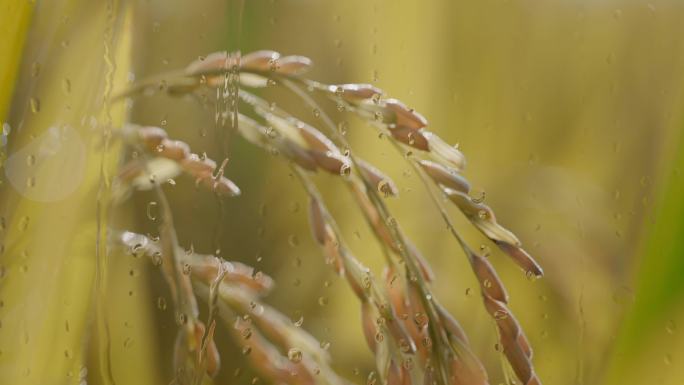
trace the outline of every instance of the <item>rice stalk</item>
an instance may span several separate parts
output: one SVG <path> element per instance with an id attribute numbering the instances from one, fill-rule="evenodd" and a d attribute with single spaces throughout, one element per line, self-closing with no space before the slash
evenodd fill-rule
<path id="1" fill-rule="evenodd" d="M 266 275 L 238 262 L 229 262 L 213 256 L 190 253 L 183 253 L 180 260 L 186 267 L 187 275 L 197 296 L 205 301 L 210 307 L 207 324 L 214 325 L 217 319 L 225 323 L 228 329 L 232 331 L 235 342 L 241 346 L 243 353 L 263 376 L 275 382 L 295 385 L 306 384 L 337 385 L 349 385 L 347 381 L 338 376 L 329 366 L 329 355 L 312 336 L 293 324 L 288 318 L 273 308 L 261 302 L 260 298 L 268 293 L 273 285 L 272 279 Z M 155 264 L 164 247 L 162 240 L 153 240 L 140 234 L 124 231 L 117 238 L 121 244 L 127 248 L 129 253 L 148 256 Z M 204 357 L 208 373 L 214 375 L 218 369 L 218 353 L 214 342 L 217 337 L 213 333 L 213 326 L 206 332 L 202 326 L 191 342 L 203 348 L 194 353 L 195 364 L 199 365 Z M 176 378 L 180 384 L 188 379 Z M 185 349 L 180 345 L 179 350 Z"/>
<path id="2" fill-rule="evenodd" d="M 362 304 L 362 319 L 368 344 L 375 354 L 380 381 L 392 384 L 487 384 L 488 380 L 481 363 L 470 350 L 467 338 L 457 321 L 447 313 L 432 294 L 428 284 L 435 278 L 426 260 L 408 238 L 384 203 L 383 197 L 397 196 L 398 190 L 394 182 L 375 167 L 357 157 L 335 124 L 312 96 L 318 93 L 336 102 L 340 109 L 352 111 L 373 124 L 390 138 L 394 147 L 403 154 L 420 177 L 452 234 L 462 248 L 480 285 L 484 306 L 496 324 L 502 350 L 517 378 L 526 385 L 541 384 L 533 369 L 531 347 L 519 324 L 508 307 L 509 297 L 494 268 L 485 257 L 473 252 L 456 230 L 448 213 L 432 189 L 436 189 L 460 210 L 472 224 L 524 269 L 529 278 L 541 277 L 543 271 L 533 258 L 525 252 L 516 236 L 498 223 L 491 208 L 478 199 L 469 196 L 470 184 L 460 173 L 465 169 L 465 156 L 428 129 L 428 120 L 396 99 L 384 98 L 381 90 L 365 84 L 327 85 L 301 77 L 313 65 L 310 59 L 300 56 L 282 56 L 274 51 L 258 51 L 242 56 L 238 77 L 241 87 L 237 96 L 261 121 L 255 120 L 241 113 L 237 115 L 237 131 L 246 140 L 288 160 L 310 199 L 310 221 L 314 238 L 337 273 L 345 278 Z M 381 290 L 368 270 L 350 252 L 314 184 L 307 175 L 318 170 L 339 176 L 347 186 L 385 253 L 387 264 L 384 274 L 385 289 Z M 120 93 L 120 97 L 163 91 L 172 95 L 195 94 L 205 88 L 211 89 L 225 87 L 225 77 L 230 68 L 230 54 L 218 52 L 191 63 L 184 69 L 144 81 Z M 191 158 L 182 145 L 173 145 L 158 128 L 137 128 L 134 135 L 126 135 L 153 151 L 161 145 L 158 156 L 178 162 L 182 169 L 200 180 L 200 172 L 211 174 L 216 164 Z M 268 87 L 281 84 L 317 112 L 333 140 L 313 126 L 243 89 Z M 265 360 L 276 355 L 273 347 L 258 334 L 255 338 L 258 355 Z M 264 369 L 273 378 L 283 382 L 284 365 Z M 223 292 L 205 283 L 201 291 L 213 301 Z M 250 327 L 240 320 L 234 326 L 243 334 Z M 228 301 L 239 294 L 233 293 L 220 298 Z M 240 191 L 236 188 L 225 190 L 235 195 Z M 414 155 L 413 150 L 418 150 L 421 156 Z M 347 149 L 343 154 L 338 145 Z"/>

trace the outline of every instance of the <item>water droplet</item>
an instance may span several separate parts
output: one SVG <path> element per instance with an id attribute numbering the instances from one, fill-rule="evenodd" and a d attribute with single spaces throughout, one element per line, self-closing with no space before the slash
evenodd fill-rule
<path id="1" fill-rule="evenodd" d="M 472 202 L 477 204 L 481 203 L 485 201 L 486 195 L 485 191 L 481 191 L 478 197 L 474 197 L 472 198 Z"/>
<path id="2" fill-rule="evenodd" d="M 410 145 L 414 145 L 415 141 L 415 134 L 412 132 L 411 131 L 408 135 L 408 144 Z"/>
<path id="3" fill-rule="evenodd" d="M 166 301 L 164 297 L 158 297 L 157 301 L 157 305 L 158 309 L 163 311 L 166 310 L 167 306 L 167 305 Z"/>
<path id="4" fill-rule="evenodd" d="M 300 208 L 300 206 L 298 202 L 294 201 L 289 203 L 289 210 L 291 213 L 295 213 L 299 212 Z"/>
<path id="5" fill-rule="evenodd" d="M 409 371 L 413 369 L 413 362 L 412 358 L 409 357 L 404 360 L 402 366 L 405 368 L 403 369 L 409 370 Z"/>
<path id="6" fill-rule="evenodd" d="M 670 334 L 674 334 L 676 331 L 676 325 L 674 321 L 673 320 L 669 320 L 667 323 L 666 328 L 667 333 Z"/>
<path id="7" fill-rule="evenodd" d="M 294 326 L 299 327 L 301 327 L 303 324 L 304 320 L 304 316 L 301 316 L 298 320 L 294 322 Z"/>
<path id="8" fill-rule="evenodd" d="M 620 9 L 616 9 L 613 14 L 613 16 L 615 20 L 619 20 L 622 16 L 622 10 Z"/>
<path id="9" fill-rule="evenodd" d="M 404 340 L 406 339 L 401 339 L 399 345 L 401 351 L 405 353 L 408 353 L 410 350 L 411 352 L 411 346 L 408 341 Z"/>
<path id="10" fill-rule="evenodd" d="M 345 121 L 340 121 L 338 124 L 338 130 L 341 135 L 346 135 L 346 134 L 348 130 L 348 123 Z"/>
<path id="11" fill-rule="evenodd" d="M 296 348 L 290 348 L 288 352 L 288 358 L 291 362 L 296 363 L 298 363 L 302 361 L 303 356 L 302 351 Z"/>
<path id="12" fill-rule="evenodd" d="M 326 306 L 328 303 L 328 298 L 324 296 L 320 296 L 322 297 L 319 297 L 318 302 L 320 306 Z"/>
<path id="13" fill-rule="evenodd" d="M 252 337 L 252 332 L 251 328 L 247 327 L 248 328 L 244 328 L 241 333 L 242 338 L 246 340 Z"/>
<path id="14" fill-rule="evenodd" d="M 506 311 L 502 310 L 496 310 L 493 315 L 496 320 L 502 320 L 508 318 L 508 314 Z"/>
<path id="15" fill-rule="evenodd" d="M 156 221 L 157 217 L 157 202 L 153 201 L 152 201 L 148 203 L 147 208 L 147 217 L 152 221 Z"/>
<path id="16" fill-rule="evenodd" d="M 162 256 L 160 252 L 155 252 L 152 257 L 153 263 L 153 265 L 158 267 L 162 265 L 163 264 L 163 260 Z"/>
<path id="17" fill-rule="evenodd" d="M 187 321 L 187 316 L 183 313 L 179 312 L 178 314 L 177 312 L 176 321 L 179 326 L 180 326 L 184 325 Z"/>
<path id="18" fill-rule="evenodd" d="M 392 189 L 390 184 L 389 181 L 385 180 L 381 180 L 378 184 L 377 186 L 378 192 L 384 194 L 385 197 L 389 197 L 392 193 Z"/>
<path id="19" fill-rule="evenodd" d="M 369 374 L 368 379 L 367 377 L 366 385 L 376 385 L 377 383 L 377 381 L 376 376 L 374 371 L 371 371 Z"/>
<path id="20" fill-rule="evenodd" d="M 67 95 L 71 93 L 71 82 L 68 78 L 64 78 L 62 81 L 62 91 Z"/>
<path id="21" fill-rule="evenodd" d="M 414 322 L 417 326 L 421 328 L 428 323 L 428 318 L 426 314 L 419 312 L 414 314 Z"/>
<path id="22" fill-rule="evenodd" d="M 291 247 L 297 247 L 299 244 L 299 240 L 297 236 L 295 235 L 290 235 L 288 238 L 288 242 Z"/>
<path id="23" fill-rule="evenodd" d="M 29 100 L 29 104 L 31 112 L 35 114 L 39 113 L 40 111 L 40 101 L 39 99 L 35 97 L 31 97 Z"/>
<path id="24" fill-rule="evenodd" d="M 348 164 L 346 163 L 342 165 L 340 169 L 340 175 L 346 177 L 350 175 L 351 173 L 351 166 Z"/>
<path id="25" fill-rule="evenodd" d="M 40 74 L 41 67 L 40 63 L 36 62 L 33 62 L 32 64 L 31 71 L 31 75 L 34 77 L 38 77 Z"/>

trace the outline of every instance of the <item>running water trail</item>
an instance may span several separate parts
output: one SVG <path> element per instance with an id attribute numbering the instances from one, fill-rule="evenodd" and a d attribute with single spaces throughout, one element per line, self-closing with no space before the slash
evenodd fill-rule
<path id="1" fill-rule="evenodd" d="M 112 129 L 113 119 L 111 113 L 110 99 L 113 87 L 114 75 L 116 68 L 115 59 L 113 55 L 113 49 L 115 38 L 114 30 L 116 22 L 116 14 L 119 4 L 118 0 L 108 0 L 106 4 L 106 24 L 103 36 L 103 46 L 104 52 L 103 57 L 106 67 L 104 79 L 103 101 L 102 144 L 99 171 L 99 183 L 96 201 L 96 272 L 95 276 L 96 328 L 99 341 L 103 342 L 104 346 L 102 347 L 104 354 L 100 354 L 100 374 L 103 384 L 115 384 L 111 366 L 111 339 L 105 303 L 107 294 L 107 280 L 109 260 L 107 252 L 106 237 L 106 219 L 103 214 L 110 185 L 106 167 L 107 159 Z"/>
<path id="2" fill-rule="evenodd" d="M 239 72 L 241 56 L 240 46 L 244 5 L 244 0 L 228 0 L 227 10 L 228 34 L 226 41 L 226 59 L 223 86 L 217 88 L 215 104 L 215 137 L 220 144 L 224 163 L 228 160 L 231 138 L 237 130 L 238 121 L 239 85 Z M 218 216 L 214 239 L 214 253 L 220 257 L 220 243 L 225 215 L 224 205 L 221 199 L 217 199 L 218 211 Z"/>

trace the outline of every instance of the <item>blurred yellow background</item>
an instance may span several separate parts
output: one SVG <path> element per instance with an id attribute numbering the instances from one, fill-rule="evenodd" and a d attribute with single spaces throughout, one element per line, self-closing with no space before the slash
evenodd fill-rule
<path id="1" fill-rule="evenodd" d="M 681 384 L 684 380 L 684 339 L 677 325 L 684 325 L 684 182 L 680 174 L 683 166 L 684 4 L 678 1 L 368 0 L 321 1 L 301 0 L 247 0 L 238 18 L 239 1 L 200 0 L 191 2 L 162 0 L 95 2 L 61 0 L 27 5 L 33 10 L 20 13 L 9 0 L 0 2 L 0 22 L 25 17 L 28 30 L 23 52 L 13 63 L 2 62 L 2 79 L 12 79 L 13 68 L 19 68 L 18 81 L 2 81 L 0 118 L 14 129 L 6 156 L 53 124 L 83 124 L 83 136 L 93 135 L 82 122 L 102 110 L 105 71 L 93 71 L 90 81 L 79 71 L 87 65 L 106 68 L 106 54 L 98 50 L 109 26 L 113 30 L 117 85 L 180 68 L 198 57 L 237 44 L 243 53 L 263 48 L 310 57 L 316 65 L 309 77 L 329 83 L 372 83 L 426 116 L 433 130 L 468 156 L 467 177 L 497 214 L 498 221 L 515 232 L 545 269 L 545 278 L 531 283 L 505 256 L 493 249 L 491 259 L 510 291 L 512 307 L 533 345 L 537 371 L 545 384 Z M 217 199 L 185 180 L 168 192 L 181 245 L 210 254 L 219 243 L 224 258 L 246 262 L 273 276 L 278 286 L 266 301 L 293 319 L 304 318 L 303 327 L 330 346 L 334 367 L 356 383 L 363 383 L 375 364 L 361 332 L 359 304 L 347 284 L 332 273 L 309 234 L 306 196 L 284 163 L 237 138 L 231 141 L 227 175 L 243 189 L 242 197 L 223 201 L 223 216 Z M 459 246 L 451 237 L 420 182 L 393 148 L 366 123 L 338 113 L 330 103 L 330 114 L 349 121 L 348 137 L 356 151 L 388 174 L 401 186 L 401 198 L 389 200 L 387 205 L 438 273 L 433 292 L 462 324 L 495 384 L 503 383 L 494 327 L 477 296 L 466 292 L 478 285 Z M 110 254 L 108 303 L 113 377 L 127 384 L 165 383 L 170 376 L 175 325 L 172 313 L 156 308 L 157 297 L 169 295 L 160 276 L 146 264 L 123 254 Z M 112 119 L 164 127 L 172 136 L 217 159 L 224 159 L 212 109 L 178 98 L 161 95 L 137 99 Z M 35 317 L 31 311 L 8 311 L 58 299 L 41 295 L 52 288 L 38 275 L 8 284 L 20 268 L 10 268 L 0 283 L 0 322 L 0 373 L 23 372 L 5 352 L 49 356 L 56 351 L 77 367 L 81 356 L 33 339 L 23 347 L 16 331 L 23 317 Z M 380 276 L 384 261 L 372 235 L 340 180 L 321 174 L 316 178 L 355 255 Z M 141 193 L 109 215 L 114 223 L 141 232 L 155 232 L 145 213 L 152 194 Z M 1 205 L 9 228 L 23 217 L 14 210 L 28 210 L 32 226 L 41 227 L 46 203 L 25 204 L 4 180 Z M 217 383 L 250 383 L 249 373 L 232 380 L 236 369 L 246 365 L 225 331 L 216 332 L 224 361 Z M 78 230 L 69 226 L 24 236 L 24 243 L 50 245 Z M 313 113 L 282 91 L 263 92 L 306 121 Z M 457 214 L 459 228 L 473 246 L 489 243 Z M 92 189 L 82 194 L 92 205 L 57 203 L 68 214 L 93 209 L 96 197 Z M 21 266 L 20 249 L 7 247 L 0 259 L 4 266 Z M 22 32 L 2 36 L 0 54 L 12 54 Z M 47 252 L 26 258 L 39 266 L 67 263 Z M 64 319 L 26 325 L 31 335 L 58 322 L 62 334 Z M 85 282 L 72 296 L 90 296 L 92 275 L 84 275 Z M 33 114 L 25 107 L 40 92 L 41 111 Z M 101 149 L 95 141 L 87 146 L 96 163 Z M 64 78 L 72 78 L 69 96 L 63 96 Z M 110 166 L 113 171 L 119 149 L 110 149 Z M 36 61 L 42 70 L 37 78 L 30 75 Z M 241 20 L 240 36 L 236 38 L 234 20 Z"/>

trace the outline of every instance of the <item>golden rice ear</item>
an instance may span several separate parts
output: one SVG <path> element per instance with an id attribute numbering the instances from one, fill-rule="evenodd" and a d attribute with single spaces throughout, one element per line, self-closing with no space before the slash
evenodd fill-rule
<path id="1" fill-rule="evenodd" d="M 351 170 L 351 165 L 348 159 L 341 154 L 328 151 L 324 152 L 312 150 L 309 151 L 318 166 L 325 171 L 332 174 L 346 176 L 350 174 Z"/>
<path id="2" fill-rule="evenodd" d="M 462 172 L 465 168 L 466 164 L 466 159 L 462 152 L 455 147 L 448 144 L 437 135 L 432 132 L 423 131 L 423 136 L 427 139 L 429 150 L 427 150 L 438 158 L 444 160 L 457 170 Z"/>
<path id="3" fill-rule="evenodd" d="M 206 370 L 208 375 L 212 378 L 216 377 L 220 369 L 221 365 L 221 361 L 219 352 L 214 340 L 213 341 L 213 337 L 208 343 L 206 350 L 205 356 L 206 364 Z"/>
<path id="4" fill-rule="evenodd" d="M 260 295 L 264 295 L 271 291 L 274 285 L 274 282 L 272 278 L 263 272 L 258 272 L 252 267 L 236 261 L 231 262 L 232 268 L 226 274 L 224 280 L 244 285 Z"/>
<path id="5" fill-rule="evenodd" d="M 461 355 L 452 359 L 450 367 L 450 381 L 449 385 L 489 385 L 487 374 L 478 362 L 473 361 L 472 357 L 465 355 Z"/>
<path id="6" fill-rule="evenodd" d="M 216 162 L 208 158 L 201 158 L 196 154 L 191 153 L 188 145 L 184 142 L 169 139 L 163 129 L 156 127 L 138 127 L 130 124 L 127 129 L 137 131 L 137 136 L 147 150 L 158 157 L 145 163 L 140 171 L 134 174 L 136 170 L 128 169 L 125 177 L 135 175 L 132 184 L 137 181 L 138 187 L 151 187 L 152 182 L 148 181 L 144 184 L 139 179 L 140 175 L 146 176 L 147 170 L 153 167 L 155 159 L 164 158 L 175 162 L 185 172 L 194 178 L 197 183 L 220 195 L 233 197 L 240 195 L 240 190 L 237 185 L 222 175 L 223 165 L 218 171 L 216 176 L 212 175 L 218 170 Z M 166 167 L 160 172 L 149 170 L 156 176 L 164 176 L 163 182 L 175 175 Z M 132 134 L 128 133 L 126 137 L 130 138 Z"/>
<path id="7" fill-rule="evenodd" d="M 494 213 L 487 205 L 475 201 L 467 195 L 459 191 L 446 188 L 443 190 L 449 198 L 477 228 L 492 240 L 519 246 L 520 242 L 515 235 L 497 223 Z"/>
<path id="8" fill-rule="evenodd" d="M 467 194 L 470 192 L 470 183 L 454 169 L 432 161 L 426 160 L 421 160 L 417 162 L 421 167 L 435 183 L 447 188 Z"/>
<path id="9" fill-rule="evenodd" d="M 269 86 L 272 81 L 268 78 L 255 73 L 241 72 L 239 75 L 239 81 L 240 85 L 245 87 L 252 88 L 265 88 Z M 224 77 L 216 77 L 212 78 L 207 78 L 207 85 L 211 87 L 217 87 L 221 86 L 226 83 Z"/>
<path id="10" fill-rule="evenodd" d="M 280 57 L 280 53 L 279 52 L 268 50 L 261 50 L 245 54 L 241 59 L 241 70 L 263 72 L 271 71 L 276 69 L 277 61 Z"/>
<path id="11" fill-rule="evenodd" d="M 180 161 L 186 158 L 190 155 L 190 149 L 188 145 L 184 142 L 176 140 L 164 139 L 158 147 L 149 150 L 154 151 L 156 154 L 163 157 L 177 161 Z"/>
<path id="12" fill-rule="evenodd" d="M 409 108 L 400 101 L 396 99 L 388 99 L 384 101 L 386 107 L 394 116 L 394 123 L 397 128 L 407 128 L 416 131 L 427 126 L 427 120 L 420 114 L 414 110 Z"/>
<path id="13" fill-rule="evenodd" d="M 292 55 L 283 57 L 277 60 L 277 66 L 275 71 L 280 74 L 292 76 L 299 75 L 303 74 L 309 71 L 313 65 L 312 61 L 309 57 Z"/>
<path id="14" fill-rule="evenodd" d="M 191 76 L 204 75 L 216 74 L 225 72 L 229 70 L 229 54 L 225 51 L 220 51 L 209 54 L 204 58 L 198 59 L 190 63 L 185 69 L 185 73 Z"/>
<path id="15" fill-rule="evenodd" d="M 278 148 L 285 156 L 300 167 L 306 170 L 311 171 L 317 171 L 318 167 L 317 161 L 311 153 L 311 152 L 304 149 L 292 142 L 288 140 L 284 140 Z"/>
<path id="16" fill-rule="evenodd" d="M 339 85 L 335 85 L 328 87 L 330 92 L 340 96 L 348 102 L 353 103 L 381 96 L 383 94 L 382 90 L 374 86 L 367 84 L 343 84 Z"/>
<path id="17" fill-rule="evenodd" d="M 148 126 L 137 128 L 137 131 L 140 139 L 148 149 L 154 150 L 161 144 L 163 140 L 168 139 L 166 131 L 158 127 Z"/>
<path id="18" fill-rule="evenodd" d="M 227 178 L 220 176 L 218 179 L 211 175 L 211 174 L 201 176 L 198 180 L 203 186 L 221 196 L 234 197 L 241 195 L 241 191 L 237 185 Z"/>
<path id="19" fill-rule="evenodd" d="M 499 330 L 500 342 L 504 353 L 515 372 L 517 377 L 524 383 L 528 383 L 533 380 L 536 376 L 531 362 L 532 352 L 526 339 L 518 322 L 505 304 L 487 296 L 484 296 L 485 307 L 497 324 Z"/>
<path id="20" fill-rule="evenodd" d="M 325 228 L 326 234 L 324 246 L 324 250 L 326 251 L 327 262 L 333 265 L 335 270 L 338 275 L 345 275 L 344 256 L 341 254 L 342 252 L 339 247 L 339 242 L 334 232 L 331 228 L 327 223 Z"/>
<path id="21" fill-rule="evenodd" d="M 409 253 L 417 262 L 424 280 L 429 283 L 434 281 L 435 275 L 427 260 L 425 258 L 415 246 L 415 245 L 407 241 L 406 245 Z"/>
<path id="22" fill-rule="evenodd" d="M 401 127 L 397 128 L 389 129 L 392 137 L 405 144 L 420 150 L 424 151 L 428 151 L 430 150 L 427 138 L 425 136 L 422 130 L 416 130 L 406 127 Z"/>
<path id="23" fill-rule="evenodd" d="M 436 304 L 435 306 L 439 316 L 440 320 L 444 326 L 445 329 L 449 335 L 457 340 L 461 345 L 467 346 L 469 343 L 467 336 L 461 326 L 459 322 L 440 304 Z"/>
<path id="24" fill-rule="evenodd" d="M 309 221 L 314 239 L 321 245 L 325 244 L 326 233 L 325 222 L 324 218 L 323 209 L 317 199 L 313 197 L 310 197 L 309 214 Z"/>
<path id="25" fill-rule="evenodd" d="M 193 175 L 198 176 L 204 176 L 211 175 L 217 166 L 216 162 L 211 159 L 207 158 L 201 158 L 196 154 L 191 154 L 187 158 L 181 159 L 180 164 L 183 169 L 187 172 Z"/>
<path id="26" fill-rule="evenodd" d="M 480 284 L 482 292 L 494 299 L 508 304 L 508 295 L 502 283 L 491 264 L 484 258 L 472 252 L 469 257 L 471 264 Z"/>
<path id="27" fill-rule="evenodd" d="M 323 152 L 328 152 L 341 153 L 337 147 L 329 138 L 313 127 L 301 121 L 297 121 L 294 125 L 298 130 L 300 135 L 312 150 Z"/>
<path id="28" fill-rule="evenodd" d="M 497 223 L 496 219 L 492 210 L 486 205 L 475 201 L 464 193 L 447 188 L 444 191 L 451 201 L 457 205 L 464 214 L 480 231 L 497 244 L 498 247 L 508 255 L 529 275 L 536 277 L 542 277 L 543 271 L 541 267 L 526 251 L 521 248 L 521 243 L 515 235 Z"/>
<path id="29" fill-rule="evenodd" d="M 364 176 L 370 181 L 377 191 L 381 193 L 386 197 L 390 196 L 397 197 L 399 193 L 398 188 L 392 179 L 370 164 L 362 160 L 356 162 Z"/>
<path id="30" fill-rule="evenodd" d="M 300 134 L 297 141 L 290 139 L 287 135 L 274 135 L 274 133 L 254 120 L 240 113 L 239 116 L 238 133 L 247 141 L 257 146 L 275 151 L 282 155 L 299 166 L 309 171 L 316 171 L 318 166 L 315 160 L 308 150 L 308 146 Z"/>
<path id="31" fill-rule="evenodd" d="M 310 215 L 313 237 L 324 251 L 327 260 L 346 280 L 362 302 L 364 335 L 375 352 L 383 382 L 400 385 L 428 384 L 435 381 L 460 385 L 487 385 L 487 375 L 477 358 L 470 352 L 465 335 L 456 321 L 433 299 L 428 286 L 433 277 L 427 262 L 405 237 L 375 191 L 394 196 L 399 190 L 381 171 L 351 155 L 343 156 L 333 141 L 316 129 L 301 122 L 285 111 L 243 90 L 239 97 L 272 126 L 267 129 L 256 124 L 248 125 L 249 130 L 238 129 L 248 140 L 275 153 L 280 153 L 295 164 L 294 168 L 312 198 Z M 377 126 L 384 126 L 393 141 L 426 152 L 432 159 L 417 162 L 422 171 L 434 181 L 480 231 L 493 241 L 530 275 L 541 276 L 541 268 L 521 247 L 515 235 L 498 224 L 491 209 L 469 197 L 470 185 L 459 173 L 465 166 L 465 158 L 461 152 L 427 129 L 428 123 L 423 116 L 395 99 L 381 99 L 382 91 L 370 85 L 358 84 L 328 85 L 296 77 L 311 68 L 311 60 L 300 56 L 282 56 L 274 51 L 257 51 L 244 56 L 240 67 L 246 79 L 242 86 L 251 81 L 257 86 L 277 84 L 289 87 L 312 107 L 322 111 L 304 90 L 320 91 L 343 107 L 355 112 Z M 386 244 L 389 258 L 399 257 L 408 267 L 401 285 L 386 292 L 377 289 L 369 271 L 358 262 L 344 245 L 333 219 L 315 198 L 319 196 L 304 170 L 318 170 L 344 176 L 366 218 L 380 241 Z M 522 384 L 535 385 L 539 383 L 531 363 L 532 351 L 527 339 L 507 306 L 508 294 L 489 261 L 473 252 L 462 243 L 481 288 L 485 306 L 499 328 L 501 347 Z M 279 365 L 272 363 L 279 360 L 285 345 L 271 346 L 268 340 L 256 338 L 256 354 L 275 382 L 312 385 L 315 381 L 304 361 Z M 184 170 L 213 190 L 222 179 L 221 171 L 214 178 L 215 164 L 204 162 L 171 146 L 165 156 L 182 164 Z M 190 91 L 201 75 L 203 87 L 219 79 L 210 71 L 224 71 L 230 57 L 217 53 L 203 63 L 192 63 L 187 70 L 196 75 L 184 78 L 192 81 L 173 83 L 181 93 Z M 152 132 L 147 140 L 157 151 L 164 151 L 165 138 L 162 132 Z M 440 335 L 427 349 L 417 349 L 416 344 L 430 326 L 430 336 Z M 443 357 L 433 354 L 436 348 L 449 349 L 455 361 L 443 362 Z M 265 328 L 285 338 L 274 319 L 271 325 L 264 316 Z M 378 330 L 389 339 L 383 344 L 376 340 Z M 452 233 L 462 242 L 440 205 Z M 324 114 L 327 126 L 336 133 L 335 127 Z M 404 352 L 416 360 L 406 363 Z M 358 173 L 351 173 L 351 165 L 358 166 Z M 376 324 L 373 318 L 378 315 L 384 320 Z M 397 318 L 395 310 L 403 311 L 401 320 Z M 415 364 L 419 373 L 406 368 Z M 403 347 L 403 342 L 409 345 L 408 354 Z M 424 313 L 431 313 L 425 318 L 416 316 Z M 445 368 L 450 378 L 444 378 Z"/>
<path id="32" fill-rule="evenodd" d="M 515 245 L 503 242 L 496 241 L 497 246 L 511 257 L 527 274 L 538 278 L 543 276 L 543 268 L 523 249 Z"/>
<path id="33" fill-rule="evenodd" d="M 374 354 L 377 350 L 376 345 L 377 344 L 376 339 L 377 330 L 375 326 L 374 317 L 374 313 L 372 305 L 368 302 L 364 301 L 361 306 L 361 310 L 362 328 L 364 336 L 369 347 Z"/>
<path id="34" fill-rule="evenodd" d="M 256 109 L 256 112 L 265 119 L 272 128 L 285 138 L 293 142 L 297 145 L 304 149 L 311 149 L 309 144 L 301 133 L 297 123 L 299 123 L 292 119 L 282 117 L 261 109 Z"/>

